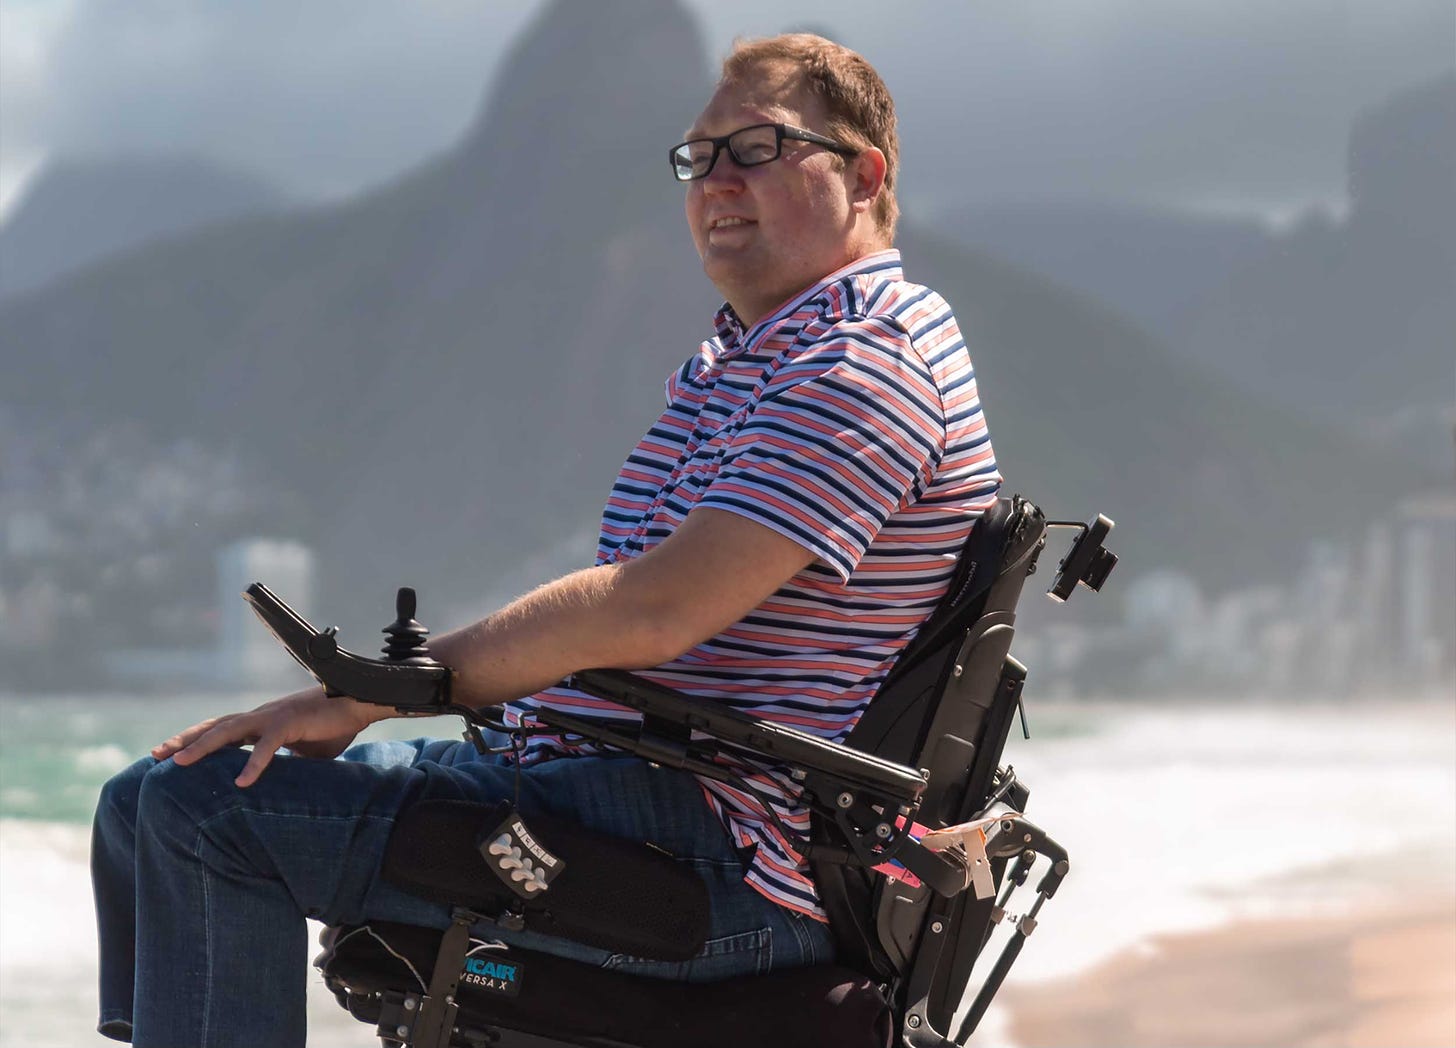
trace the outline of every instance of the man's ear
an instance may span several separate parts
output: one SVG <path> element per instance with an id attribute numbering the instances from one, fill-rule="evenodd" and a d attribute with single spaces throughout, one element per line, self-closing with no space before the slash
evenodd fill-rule
<path id="1" fill-rule="evenodd" d="M 851 186 L 851 201 L 854 211 L 865 212 L 871 209 L 883 189 L 887 170 L 887 163 L 883 152 L 875 147 L 867 147 L 849 160 L 849 171 L 853 179 Z"/>

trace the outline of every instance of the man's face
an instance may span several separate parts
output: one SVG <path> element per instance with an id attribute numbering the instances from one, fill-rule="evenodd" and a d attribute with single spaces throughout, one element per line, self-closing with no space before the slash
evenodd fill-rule
<path id="1" fill-rule="evenodd" d="M 853 205 L 856 178 L 853 159 L 843 160 L 821 146 L 785 139 L 779 160 L 747 168 L 738 166 L 724 148 L 707 177 L 687 184 L 685 210 L 690 230 L 707 275 L 747 325 L 751 325 L 798 292 L 862 254 L 864 220 Z M 826 135 L 824 106 L 801 87 L 796 70 L 785 62 L 756 66 L 744 83 L 721 83 L 686 137 L 718 137 L 757 123 L 784 123 Z"/>

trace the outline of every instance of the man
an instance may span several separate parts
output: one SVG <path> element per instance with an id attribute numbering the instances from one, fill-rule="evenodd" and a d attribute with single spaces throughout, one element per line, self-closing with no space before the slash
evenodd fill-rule
<path id="1" fill-rule="evenodd" d="M 579 669 L 616 666 L 835 739 L 848 733 L 897 655 L 946 589 L 956 552 L 1000 485 L 967 354 L 949 309 L 933 291 L 904 282 L 894 250 L 896 141 L 893 105 L 878 75 L 856 54 L 815 36 L 795 35 L 740 45 L 727 60 L 714 96 L 669 159 L 686 189 L 686 218 L 707 275 L 726 298 L 714 338 L 667 382 L 668 407 L 624 465 L 603 515 L 597 565 L 549 583 L 485 620 L 432 642 L 433 655 L 454 670 L 454 700 L 479 706 L 504 703 L 517 724 L 543 704 L 623 717 L 631 714 L 555 684 Z M 546 809 L 610 833 L 650 841 L 691 866 L 708 882 L 713 920 L 704 955 L 682 966 L 640 961 L 522 932 L 513 941 L 650 976 L 705 979 L 830 960 L 832 942 L 799 848 L 808 822 L 789 777 L 771 766 L 739 766 L 759 795 L 551 737 L 533 737 L 518 769 L 450 741 L 350 745 L 363 727 L 394 712 L 309 690 L 180 732 L 106 786 L 99 808 L 92 856 L 102 943 L 102 1032 L 143 1045 L 302 1044 L 304 916 L 346 924 L 368 917 L 446 925 L 447 911 L 381 881 L 379 859 L 400 807 L 421 797 L 518 798 L 523 815 Z"/>

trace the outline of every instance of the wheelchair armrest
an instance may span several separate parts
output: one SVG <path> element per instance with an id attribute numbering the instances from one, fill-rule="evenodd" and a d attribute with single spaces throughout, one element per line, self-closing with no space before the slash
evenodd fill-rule
<path id="1" fill-rule="evenodd" d="M 595 669 L 574 673 L 570 683 L 591 695 L 637 710 L 646 716 L 710 736 L 797 769 L 820 773 L 903 806 L 917 803 L 926 785 L 926 777 L 918 770 L 835 743 L 791 727 L 755 718 L 719 703 L 689 695 L 623 670 Z"/>

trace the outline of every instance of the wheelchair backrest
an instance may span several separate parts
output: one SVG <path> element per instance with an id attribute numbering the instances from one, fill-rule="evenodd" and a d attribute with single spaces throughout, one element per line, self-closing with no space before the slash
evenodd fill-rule
<path id="1" fill-rule="evenodd" d="M 1000 500 L 978 521 L 963 549 L 947 595 L 896 662 L 886 680 L 846 740 L 850 747 L 931 772 L 917 821 L 933 828 L 965 821 L 982 811 L 994 787 L 1000 758 L 1015 715 L 1025 671 L 1009 654 L 1017 600 L 1044 543 L 1045 518 L 1037 507 L 1019 496 Z M 838 942 L 841 963 L 893 984 L 904 976 L 914 956 L 933 893 L 850 866 L 815 861 L 815 880 Z M 990 907 L 963 896 L 939 906 L 951 924 L 949 941 L 959 944 L 952 962 L 936 966 L 939 995 L 949 1001 L 969 977 L 969 966 L 985 941 L 980 924 L 989 925 Z M 832 840 L 832 828 L 816 820 L 815 840 Z"/>

